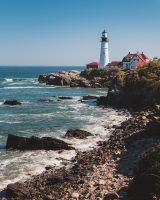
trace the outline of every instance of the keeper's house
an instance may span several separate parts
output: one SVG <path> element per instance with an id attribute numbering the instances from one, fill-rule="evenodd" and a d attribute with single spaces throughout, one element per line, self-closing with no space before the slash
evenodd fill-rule
<path id="1" fill-rule="evenodd" d="M 119 68 L 130 69 L 134 69 L 142 66 L 148 63 L 149 63 L 150 60 L 143 52 L 141 53 L 138 52 L 134 54 L 131 54 L 130 52 L 121 60 L 123 61 L 113 61 L 107 64 L 106 66 L 107 70 L 109 68 Z"/>

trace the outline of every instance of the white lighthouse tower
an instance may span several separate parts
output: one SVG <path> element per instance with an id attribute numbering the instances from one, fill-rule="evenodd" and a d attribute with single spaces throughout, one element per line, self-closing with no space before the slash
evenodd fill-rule
<path id="1" fill-rule="evenodd" d="M 108 36 L 106 31 L 105 30 L 102 32 L 101 43 L 101 48 L 100 55 L 99 68 L 104 68 L 109 62 L 109 56 L 108 41 Z"/>

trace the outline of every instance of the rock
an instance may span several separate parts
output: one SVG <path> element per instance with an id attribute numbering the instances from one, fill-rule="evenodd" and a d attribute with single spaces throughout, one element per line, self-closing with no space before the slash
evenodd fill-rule
<path id="1" fill-rule="evenodd" d="M 67 138 L 71 138 L 84 139 L 89 136 L 91 136 L 93 135 L 89 132 L 83 130 L 77 129 L 69 129 L 65 135 L 64 137 Z"/>
<path id="2" fill-rule="evenodd" d="M 129 195 L 135 199 L 151 199 L 149 198 L 151 194 L 158 194 L 159 196 L 160 186 L 160 177 L 158 175 L 150 174 L 143 174 L 141 175 L 135 176 L 129 187 Z"/>
<path id="3" fill-rule="evenodd" d="M 52 185 L 60 183 L 63 183 L 65 179 L 64 178 L 63 176 L 56 176 L 54 175 L 52 176 L 47 179 L 47 183 L 48 185 Z"/>
<path id="4" fill-rule="evenodd" d="M 45 200 L 53 200 L 55 198 L 51 195 L 46 195 L 45 198 Z"/>
<path id="5" fill-rule="evenodd" d="M 100 106 L 102 105 L 107 106 L 107 96 L 102 96 L 98 98 L 97 99 L 97 105 Z"/>
<path id="6" fill-rule="evenodd" d="M 73 87 L 86 87 L 99 88 L 108 87 L 108 80 L 104 77 L 104 73 L 103 75 L 100 73 L 96 74 L 96 73 L 88 76 L 86 71 L 82 71 L 84 72 L 82 73 L 78 71 L 61 71 L 63 72 L 59 72 L 47 74 L 43 74 L 39 75 L 38 81 L 41 83 L 45 83 L 48 85 L 68 86 Z"/>
<path id="7" fill-rule="evenodd" d="M 96 96 L 92 96 L 88 95 L 89 96 L 83 96 L 83 100 L 87 100 L 96 99 L 98 98 Z"/>
<path id="8" fill-rule="evenodd" d="M 73 99 L 73 97 L 65 96 L 59 96 L 58 98 L 63 100 L 68 99 Z"/>
<path id="9" fill-rule="evenodd" d="M 49 137 L 44 137 L 40 138 L 33 136 L 29 138 L 25 137 L 16 136 L 11 134 L 8 134 L 7 145 L 6 144 L 6 149 L 11 149 L 28 150 L 43 150 L 41 149 L 50 150 L 62 150 L 60 149 L 70 150 L 74 149 L 74 148 L 70 146 L 70 145 L 63 141 L 55 138 Z"/>
<path id="10" fill-rule="evenodd" d="M 44 168 L 47 170 L 49 170 L 54 168 L 54 166 L 49 165 Z"/>
<path id="11" fill-rule="evenodd" d="M 153 135 L 160 135 L 160 120 L 155 120 L 151 121 L 147 124 L 146 131 L 148 134 Z"/>
<path id="12" fill-rule="evenodd" d="M 90 81 L 83 79 L 81 79 L 79 85 L 79 87 L 91 87 Z"/>
<path id="13" fill-rule="evenodd" d="M 64 85 L 63 80 L 63 78 L 59 76 L 56 76 L 56 77 L 52 75 L 50 76 L 49 76 L 47 81 L 47 85 L 54 85 L 63 86 Z"/>
<path id="14" fill-rule="evenodd" d="M 6 194 L 7 198 L 17 198 L 17 197 L 22 199 L 26 199 L 28 195 L 28 190 L 23 186 L 17 183 L 13 184 L 9 184 L 7 187 Z"/>
<path id="15" fill-rule="evenodd" d="M 142 119 L 145 120 L 146 118 L 146 116 L 142 116 Z"/>
<path id="16" fill-rule="evenodd" d="M 106 183 L 107 182 L 103 180 L 99 180 L 99 184 L 101 185 L 105 185 Z"/>
<path id="17" fill-rule="evenodd" d="M 115 200 L 119 199 L 119 195 L 116 193 L 109 193 L 106 195 L 105 196 L 103 199 L 104 200 Z"/>
<path id="18" fill-rule="evenodd" d="M 72 198 L 77 199 L 79 198 L 79 193 L 75 192 L 73 193 L 72 194 Z"/>
<path id="19" fill-rule="evenodd" d="M 47 74 L 40 74 L 38 78 L 38 81 L 41 83 L 45 83 L 47 80 Z"/>
<path id="20" fill-rule="evenodd" d="M 12 105 L 10 106 L 18 105 L 22 105 L 20 104 L 22 103 L 17 100 L 6 100 L 5 102 L 4 100 L 4 105 Z"/>

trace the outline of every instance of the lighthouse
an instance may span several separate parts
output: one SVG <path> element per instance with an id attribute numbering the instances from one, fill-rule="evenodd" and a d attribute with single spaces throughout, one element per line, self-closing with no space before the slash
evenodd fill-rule
<path id="1" fill-rule="evenodd" d="M 109 56 L 108 41 L 108 35 L 106 31 L 105 30 L 102 32 L 101 43 L 101 48 L 100 55 L 99 68 L 104 68 L 109 62 Z"/>

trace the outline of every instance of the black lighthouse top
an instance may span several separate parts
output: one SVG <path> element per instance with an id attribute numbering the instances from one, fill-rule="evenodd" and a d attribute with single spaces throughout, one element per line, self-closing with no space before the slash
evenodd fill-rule
<path id="1" fill-rule="evenodd" d="M 104 30 L 102 33 L 101 42 L 108 42 L 107 32 Z"/>

